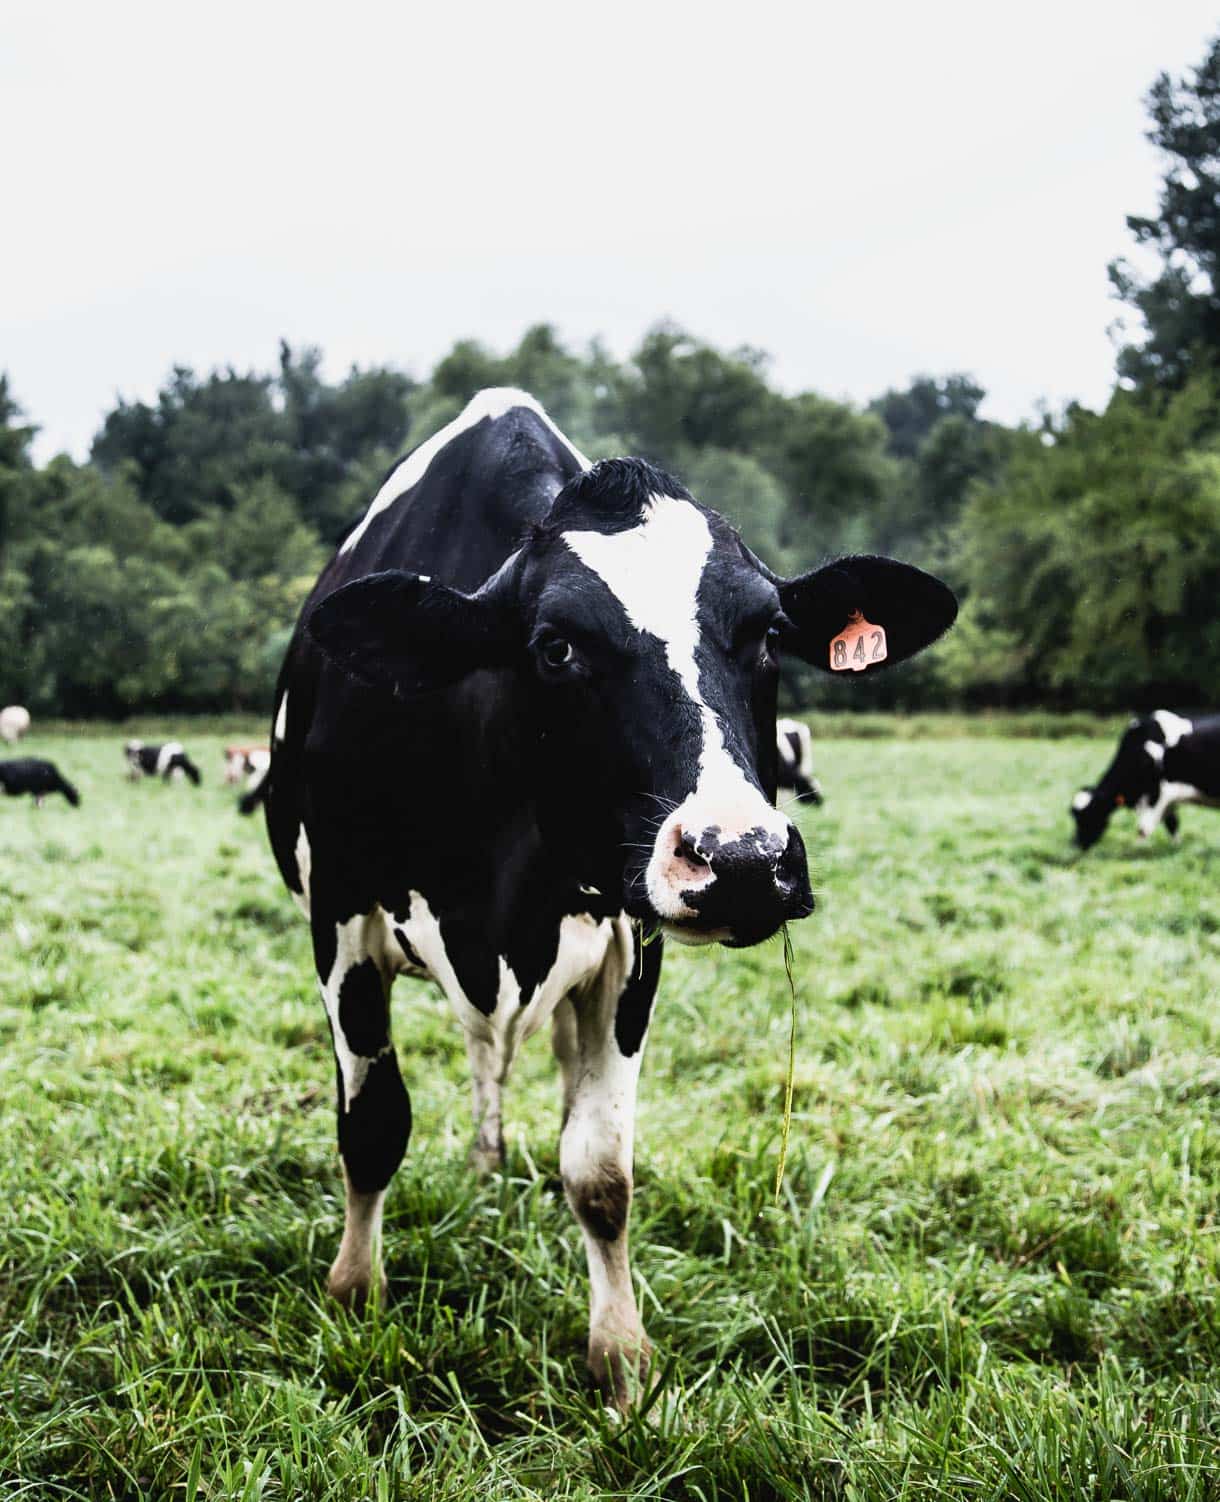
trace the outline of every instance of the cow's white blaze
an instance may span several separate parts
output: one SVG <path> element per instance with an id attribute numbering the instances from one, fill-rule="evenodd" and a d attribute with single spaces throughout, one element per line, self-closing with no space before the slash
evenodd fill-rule
<path id="1" fill-rule="evenodd" d="M 584 469 L 590 468 L 589 462 L 559 430 L 539 403 L 525 392 L 512 388 L 491 388 L 477 393 L 457 417 L 405 457 L 387 478 L 372 500 L 362 520 L 344 541 L 339 551 L 344 554 L 356 546 L 374 519 L 421 480 L 432 462 L 443 449 L 463 433 L 487 418 L 496 419 L 515 408 L 525 408 L 537 415 Z"/>
<path id="2" fill-rule="evenodd" d="M 696 649 L 699 643 L 698 590 L 714 542 L 704 513 L 687 500 L 653 495 L 638 526 L 615 534 L 574 530 L 563 533 L 563 540 L 589 569 L 599 576 L 621 604 L 633 626 L 659 639 L 667 662 L 700 715 L 702 736 L 695 789 L 663 820 L 644 876 L 649 900 L 661 919 L 680 920 L 696 916 L 680 894 L 706 887 L 715 879 L 709 867 L 695 868 L 674 855 L 678 837 L 683 831 L 695 840 L 714 827 L 721 846 L 760 828 L 786 845 L 791 828 L 729 754 L 719 720 L 700 692 Z"/>
<path id="3" fill-rule="evenodd" d="M 1082 789 L 1073 798 L 1071 808 L 1076 812 L 1082 812 L 1089 807 L 1093 799 L 1093 794 L 1091 790 L 1087 789 Z"/>
<path id="4" fill-rule="evenodd" d="M 273 737 L 275 741 L 283 741 L 286 735 L 288 702 L 288 694 L 286 690 L 280 701 L 277 711 L 274 724 Z"/>
<path id="5" fill-rule="evenodd" d="M 1192 721 L 1173 712 L 1165 710 L 1155 710 L 1152 715 L 1162 730 L 1167 748 L 1174 748 L 1183 737 L 1193 733 L 1194 725 Z"/>

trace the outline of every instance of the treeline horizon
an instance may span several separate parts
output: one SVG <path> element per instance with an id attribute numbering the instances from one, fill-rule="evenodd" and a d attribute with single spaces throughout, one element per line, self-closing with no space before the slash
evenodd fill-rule
<path id="1" fill-rule="evenodd" d="M 595 343 L 575 350 L 543 322 L 502 355 L 473 339 L 459 340 L 424 378 L 384 365 L 325 381 L 320 350 L 282 345 L 276 371 L 172 369 L 154 402 L 120 400 L 104 417 L 84 464 L 62 454 L 38 466 L 12 371 L 0 378 L 0 695 L 44 715 L 87 718 L 188 711 L 269 710 L 275 676 L 300 606 L 340 535 L 358 519 L 394 460 L 439 429 L 483 386 L 513 385 L 530 391 L 591 458 L 639 453 L 674 473 L 699 500 L 724 513 L 772 566 L 794 572 L 842 552 L 882 552 L 922 565 L 945 578 L 963 601 L 958 627 L 930 654 L 879 678 L 845 684 L 793 663 L 783 673 L 788 707 L 846 709 L 1011 707 L 1101 711 L 1215 703 L 1220 684 L 1220 37 L 1185 78 L 1159 77 L 1149 94 L 1150 134 L 1166 161 L 1159 215 L 1127 220 L 1136 242 L 1160 256 L 1160 271 L 1142 279 L 1122 260 L 1108 268 L 1116 295 L 1134 312 L 1138 334 L 1117 352 L 1115 391 L 1100 412 L 1073 404 L 1061 414 L 1009 427 L 978 416 L 986 392 L 967 372 L 921 375 L 862 406 L 772 387 L 760 349 L 720 350 L 668 322 L 653 326 L 625 361 Z"/>

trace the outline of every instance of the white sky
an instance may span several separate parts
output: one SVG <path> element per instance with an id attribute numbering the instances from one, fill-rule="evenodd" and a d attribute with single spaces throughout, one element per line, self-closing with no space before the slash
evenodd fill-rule
<path id="1" fill-rule="evenodd" d="M 5 145 L 6 226 L 0 238 L 0 365 L 41 435 L 40 458 L 65 447 L 81 456 L 115 394 L 150 399 L 173 363 L 273 367 L 279 338 L 322 345 L 332 376 L 352 363 L 393 363 L 422 375 L 458 336 L 506 347 L 533 321 L 551 320 L 572 343 L 600 333 L 620 355 L 660 316 L 724 347 L 747 342 L 771 351 L 776 381 L 862 402 L 918 372 L 970 371 L 989 389 L 988 413 L 1009 421 L 1033 414 L 1038 400 L 1104 402 L 1114 367 L 1106 261 L 1130 248 L 1123 215 L 1154 208 L 1159 174 L 1141 101 L 1156 73 L 1197 64 L 1218 24 L 1214 0 L 1028 0 L 1022 7 L 950 0 L 859 5 L 518 0 L 496 5 L 330 3 L 71 4 L 5 0 L 0 48 L 0 127 Z"/>

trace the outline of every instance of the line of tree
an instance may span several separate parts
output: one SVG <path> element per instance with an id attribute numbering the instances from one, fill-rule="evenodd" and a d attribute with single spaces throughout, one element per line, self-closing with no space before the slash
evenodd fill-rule
<path id="1" fill-rule="evenodd" d="M 890 552 L 941 572 L 965 600 L 960 625 L 940 649 L 892 675 L 849 686 L 792 668 L 785 686 L 790 703 L 862 706 L 1032 704 L 1099 709 L 1215 701 L 1220 669 L 1220 37 L 1195 71 L 1157 80 L 1149 94 L 1150 135 L 1167 162 L 1158 214 L 1128 219 L 1146 269 L 1116 260 L 1109 275 L 1136 321 L 1117 357 L 1116 388 L 1103 412 L 1078 406 L 1011 429 L 979 417 L 985 391 L 967 375 L 922 376 L 860 408 L 810 392 L 784 395 L 769 382 L 766 355 L 750 347 L 723 352 L 666 323 L 651 329 L 628 359 L 616 360 L 597 343 L 575 351 L 548 325 L 533 327 L 507 355 L 462 340 L 421 380 L 393 368 L 353 369 L 337 383 L 325 380 L 319 350 L 282 347 L 275 373 L 174 369 L 154 403 L 120 401 L 105 417 L 85 464 L 62 455 L 39 467 L 30 457 L 34 430 L 0 376 L 0 697 L 45 713 L 110 716 L 149 710 L 265 708 L 295 614 L 334 541 L 358 516 L 394 458 L 444 425 L 480 387 L 508 384 L 531 390 L 589 455 L 642 453 L 673 471 L 703 500 L 735 519 L 753 548 L 782 570 L 845 551 Z"/>

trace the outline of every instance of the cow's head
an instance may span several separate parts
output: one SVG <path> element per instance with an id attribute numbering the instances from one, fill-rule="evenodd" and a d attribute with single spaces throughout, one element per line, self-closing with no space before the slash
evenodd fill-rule
<path id="1" fill-rule="evenodd" d="M 955 618 L 956 601 L 945 585 L 912 567 L 875 557 L 844 558 L 795 579 L 778 578 L 755 558 L 724 519 L 697 504 L 677 482 L 639 460 L 599 462 L 560 491 L 547 518 L 496 575 L 470 597 L 412 574 L 390 572 L 354 581 L 320 602 L 307 628 L 324 652 L 363 680 L 389 686 L 403 699 L 445 687 L 479 668 L 501 668 L 515 675 L 543 836 L 567 860 L 573 881 L 621 902 L 628 912 L 686 942 L 755 943 L 814 908 L 800 832 L 775 808 L 777 659 L 786 650 L 830 672 L 832 641 L 858 612 L 887 633 L 886 665 L 906 659 L 940 636 Z"/>
<path id="2" fill-rule="evenodd" d="M 1075 842 L 1084 851 L 1099 842 L 1116 808 L 1127 807 L 1138 812 L 1140 834 L 1145 837 L 1155 825 L 1155 815 L 1148 817 L 1159 799 L 1166 746 L 1166 730 L 1156 717 L 1134 719 L 1123 735 L 1111 764 L 1095 787 L 1083 787 L 1073 798 L 1071 810 L 1075 824 Z"/>

